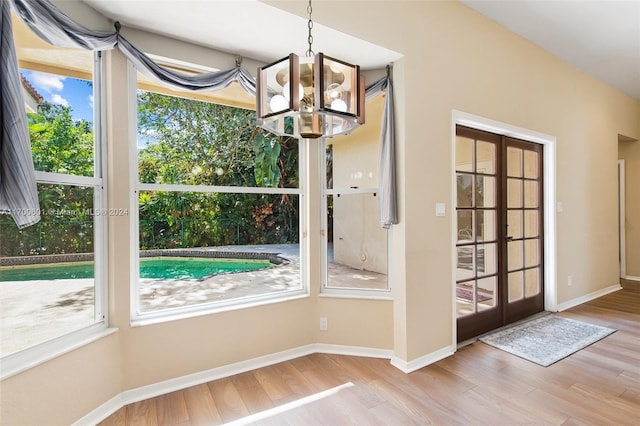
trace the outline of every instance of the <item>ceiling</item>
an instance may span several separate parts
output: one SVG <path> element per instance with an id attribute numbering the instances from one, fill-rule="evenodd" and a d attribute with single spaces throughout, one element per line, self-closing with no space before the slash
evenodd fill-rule
<path id="1" fill-rule="evenodd" d="M 81 0 L 112 20 L 119 20 L 122 25 L 165 35 L 267 63 L 280 59 L 292 52 L 304 57 L 308 46 L 307 42 L 308 28 L 307 18 L 292 14 L 256 0 Z M 334 30 L 314 22 L 313 27 L 313 51 L 318 52 L 323 51 L 348 62 L 360 65 L 364 70 L 382 68 L 400 58 L 401 54 Z M 300 1 L 300 15 L 307 16 L 307 3 Z M 237 25 L 238 19 L 242 19 L 242 25 Z"/>
<path id="2" fill-rule="evenodd" d="M 534 0 L 460 0 L 465 4 L 587 73 L 640 100 L 640 0 L 556 1 Z M 81 0 L 102 14 L 127 26 L 174 37 L 265 62 L 270 62 L 292 52 L 304 56 L 307 46 L 307 27 L 305 2 L 300 2 L 300 17 L 283 11 L 256 0 L 218 0 L 214 1 L 194 0 Z M 314 51 L 328 51 L 346 61 L 359 64 L 364 69 L 381 68 L 402 56 L 398 53 L 314 23 Z M 243 26 L 236 25 L 236 20 L 228 17 L 242 18 Z M 189 1 L 195 7 L 185 7 Z"/>
<path id="3" fill-rule="evenodd" d="M 554 0 L 460 0 L 463 3 L 583 71 L 640 100 L 640 0 Z"/>

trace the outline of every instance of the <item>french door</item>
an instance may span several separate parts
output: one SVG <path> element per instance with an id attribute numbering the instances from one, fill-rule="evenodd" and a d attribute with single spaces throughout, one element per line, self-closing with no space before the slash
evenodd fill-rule
<path id="1" fill-rule="evenodd" d="M 543 259 L 543 224 L 542 145 L 457 125 L 456 150 L 456 175 L 457 189 L 456 218 L 457 223 L 456 260 L 456 297 L 458 342 L 462 341 L 544 310 Z"/>

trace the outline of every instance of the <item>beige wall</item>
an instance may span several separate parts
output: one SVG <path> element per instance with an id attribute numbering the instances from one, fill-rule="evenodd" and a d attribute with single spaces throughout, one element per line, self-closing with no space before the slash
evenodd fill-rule
<path id="1" fill-rule="evenodd" d="M 360 19 L 364 5 L 360 2 L 341 2 L 341 14 L 336 14 L 321 4 L 313 8 L 315 21 L 402 53 L 404 57 L 394 65 L 399 123 L 399 142 L 402 168 L 400 217 L 404 225 L 393 230 L 393 254 L 400 245 L 404 250 L 404 257 L 391 259 L 391 281 L 396 297 L 394 304 L 394 353 L 410 361 L 452 344 L 451 313 L 451 213 L 445 218 L 434 217 L 435 202 L 446 201 L 450 212 L 453 204 L 451 186 L 451 111 L 455 109 L 557 137 L 557 199 L 563 203 L 565 210 L 557 215 L 557 295 L 559 304 L 618 283 L 616 184 L 617 133 L 638 135 L 637 101 L 581 72 L 464 6 L 454 2 L 367 2 L 367 21 Z M 298 14 L 304 14 L 293 1 L 271 2 Z M 567 286 L 567 275 L 573 275 L 574 286 Z M 391 23 L 403 23 L 399 32 Z"/>
<path id="2" fill-rule="evenodd" d="M 625 222 L 624 227 L 625 231 L 626 267 L 626 275 L 640 280 L 640 187 L 637 182 L 640 182 L 640 141 L 623 140 L 618 143 L 618 151 L 619 159 L 624 160 L 625 168 Z"/>
<path id="3" fill-rule="evenodd" d="M 113 218 L 110 223 L 110 322 L 120 330 L 115 334 L 2 382 L 2 424 L 70 423 L 121 391 L 314 342 L 392 349 L 396 358 L 408 362 L 453 345 L 452 284 L 452 249 L 451 120 L 452 108 L 557 137 L 557 197 L 565 207 L 557 216 L 558 302 L 565 302 L 618 283 L 616 182 L 617 134 L 639 139 L 639 102 L 599 82 L 462 5 L 454 2 L 374 1 L 342 1 L 339 15 L 321 1 L 314 8 L 315 21 L 404 54 L 393 66 L 396 109 L 400 224 L 390 230 L 389 276 L 394 296 L 394 302 L 317 297 L 320 287 L 319 200 L 315 195 L 306 201 L 312 213 L 306 243 L 310 248 L 311 298 L 141 327 L 129 326 L 129 235 L 126 218 Z M 109 141 L 111 156 L 110 207 L 127 207 L 128 185 L 126 160 L 127 140 L 122 89 L 125 77 L 124 62 L 116 52 L 112 63 L 114 99 Z M 201 47 L 183 47 L 174 53 L 206 60 Z M 299 2 L 270 2 L 300 15 L 307 13 Z M 162 53 L 163 44 L 146 35 L 145 49 Z M 329 316 L 329 332 L 317 332 L 317 317 Z M 435 202 L 447 203 L 447 217 L 434 217 Z M 317 151 L 310 157 L 311 174 L 318 163 Z M 74 17 L 80 16 L 80 11 L 61 1 Z M 567 275 L 573 275 L 574 286 L 566 286 Z M 321 188 L 318 180 L 310 182 L 311 188 Z"/>
<path id="4" fill-rule="evenodd" d="M 46 363 L 4 380 L 0 384 L 0 424 L 21 426 L 64 425 L 71 424 L 89 411 L 99 406 L 123 390 L 123 361 L 119 339 L 115 333 L 105 338 L 58 357 Z"/>

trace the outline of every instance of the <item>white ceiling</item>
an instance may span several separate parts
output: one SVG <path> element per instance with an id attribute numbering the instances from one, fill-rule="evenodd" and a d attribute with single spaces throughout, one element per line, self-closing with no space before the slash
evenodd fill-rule
<path id="1" fill-rule="evenodd" d="M 465 4 L 580 69 L 640 100 L 640 0 L 554 0 L 460 0 Z M 307 25 L 306 18 L 288 13 L 256 0 L 81 0 L 102 14 L 127 26 L 167 35 L 269 63 L 291 52 L 304 56 L 307 46 Z M 381 68 L 400 57 L 398 53 L 314 23 L 314 52 L 325 51 L 348 62 L 360 64 L 363 69 Z M 300 15 L 306 16 L 306 2 L 300 2 Z M 243 25 L 237 25 L 238 19 L 242 19 Z"/>
<path id="2" fill-rule="evenodd" d="M 123 26 L 145 30 L 177 38 L 267 63 L 280 59 L 292 52 L 304 57 L 307 49 L 308 24 L 307 19 L 276 8 L 256 0 L 81 0 L 109 18 L 120 21 Z M 314 22 L 312 31 L 314 52 L 331 52 L 331 56 L 359 65 L 364 69 L 382 68 L 401 57 L 398 53 L 326 27 Z M 300 14 L 306 17 L 307 3 L 300 1 Z"/>

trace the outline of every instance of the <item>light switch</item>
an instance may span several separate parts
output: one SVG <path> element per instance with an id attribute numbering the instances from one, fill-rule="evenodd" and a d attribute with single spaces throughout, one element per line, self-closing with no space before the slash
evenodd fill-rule
<path id="1" fill-rule="evenodd" d="M 435 207 L 436 212 L 436 216 L 441 217 L 447 216 L 446 215 L 446 207 L 445 203 L 436 203 L 436 209 Z"/>
<path id="2" fill-rule="evenodd" d="M 559 213 L 563 212 L 563 203 L 559 201 L 558 203 L 557 201 L 557 212 Z"/>

